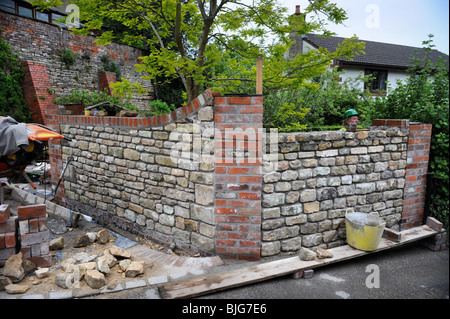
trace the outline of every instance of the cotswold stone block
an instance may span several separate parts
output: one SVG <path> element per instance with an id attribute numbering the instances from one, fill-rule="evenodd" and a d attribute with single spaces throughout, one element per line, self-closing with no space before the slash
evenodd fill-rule
<path id="1" fill-rule="evenodd" d="M 263 234 L 263 240 L 266 241 L 272 241 L 277 240 L 284 239 L 296 236 L 300 233 L 299 232 L 300 227 L 298 226 L 294 226 L 290 227 L 286 227 L 277 229 L 270 231 L 264 231 Z"/>
<path id="2" fill-rule="evenodd" d="M 303 210 L 305 214 L 308 214 L 316 212 L 320 210 L 320 203 L 318 202 L 308 202 L 303 204 Z"/>
<path id="3" fill-rule="evenodd" d="M 165 166 L 173 167 L 177 167 L 177 163 L 173 161 L 174 160 L 170 157 L 162 156 L 156 156 L 155 158 L 155 162 L 158 164 Z"/>
<path id="4" fill-rule="evenodd" d="M 263 195 L 262 206 L 265 207 L 272 207 L 281 205 L 285 203 L 285 194 L 283 193 L 276 193 L 272 194 L 265 194 Z"/>
<path id="5" fill-rule="evenodd" d="M 262 243 L 262 247 L 261 256 L 265 257 L 275 255 L 281 252 L 281 245 L 279 241 L 274 241 L 276 242 L 264 242 Z"/>
<path id="6" fill-rule="evenodd" d="M 195 188 L 195 201 L 198 205 L 199 204 L 207 206 L 210 205 L 214 203 L 214 188 L 212 187 L 199 184 L 197 184 Z"/>
<path id="7" fill-rule="evenodd" d="M 297 215 L 303 212 L 302 204 L 298 204 L 294 205 L 281 207 L 281 215 L 284 216 L 290 216 Z"/>
<path id="8" fill-rule="evenodd" d="M 135 150 L 130 149 L 126 148 L 123 152 L 123 157 L 126 159 L 137 161 L 140 157 L 139 153 Z"/>
<path id="9" fill-rule="evenodd" d="M 314 189 L 310 189 L 312 190 L 305 190 L 300 193 L 300 202 L 308 202 L 315 201 L 316 199 L 316 190 Z"/>

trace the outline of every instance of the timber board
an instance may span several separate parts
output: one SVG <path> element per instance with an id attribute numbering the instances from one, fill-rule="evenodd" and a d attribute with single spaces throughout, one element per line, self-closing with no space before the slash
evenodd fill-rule
<path id="1" fill-rule="evenodd" d="M 218 291 L 245 285 L 286 275 L 300 271 L 310 269 L 343 261 L 401 246 L 412 242 L 436 235 L 438 232 L 426 225 L 424 225 L 401 232 L 401 240 L 397 242 L 382 238 L 377 250 L 369 252 L 359 250 L 346 245 L 327 250 L 333 254 L 333 258 L 321 259 L 317 259 L 310 261 L 303 261 L 297 256 L 264 263 L 211 275 L 206 275 L 190 279 L 165 284 L 159 287 L 161 297 L 165 299 L 186 298 L 190 298 Z"/>

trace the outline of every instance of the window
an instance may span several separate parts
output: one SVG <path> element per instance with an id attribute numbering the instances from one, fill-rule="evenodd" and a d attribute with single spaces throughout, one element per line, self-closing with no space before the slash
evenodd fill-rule
<path id="1" fill-rule="evenodd" d="M 19 15 L 31 18 L 33 18 L 33 10 L 30 8 L 25 7 L 21 6 L 19 6 L 18 9 L 18 13 Z"/>
<path id="2" fill-rule="evenodd" d="M 48 22 L 49 22 L 49 15 L 48 13 L 44 13 L 39 11 L 36 11 L 36 19 L 41 21 Z"/>
<path id="3" fill-rule="evenodd" d="M 377 93 L 380 91 L 386 91 L 387 87 L 386 81 L 387 82 L 388 71 L 384 70 L 374 70 L 368 69 L 370 70 L 365 70 L 365 75 L 372 75 L 372 80 L 368 83 L 370 92 Z M 365 88 L 367 89 L 367 84 Z"/>
<path id="4" fill-rule="evenodd" d="M 65 27 L 66 25 L 64 23 L 58 22 L 58 20 L 65 17 L 65 16 L 59 14 L 53 13 L 52 14 L 52 23 L 57 25 L 61 27 Z"/>
<path id="5" fill-rule="evenodd" d="M 3 11 L 19 15 L 24 17 L 31 18 L 41 21 L 54 24 L 65 28 L 66 26 L 64 22 L 65 15 L 57 13 L 53 11 L 42 12 L 35 9 L 30 5 L 24 1 L 4 0 L 0 0 L 0 10 Z M 59 21 L 57 20 L 62 19 Z"/>
<path id="6" fill-rule="evenodd" d="M 15 13 L 15 2 L 12 0 L 0 0 L 0 10 L 7 11 L 5 12 Z"/>

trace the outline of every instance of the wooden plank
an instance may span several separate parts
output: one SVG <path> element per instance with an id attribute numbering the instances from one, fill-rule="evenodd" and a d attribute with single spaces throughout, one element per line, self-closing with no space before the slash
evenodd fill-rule
<path id="1" fill-rule="evenodd" d="M 213 292 L 249 284 L 289 274 L 303 270 L 316 268 L 321 266 L 351 259 L 396 247 L 435 235 L 438 232 L 425 225 L 404 231 L 403 230 L 400 242 L 394 242 L 384 238 L 381 239 L 378 249 L 372 252 L 367 252 L 355 249 L 347 245 L 329 249 L 333 256 L 332 258 L 322 259 L 318 259 L 311 261 L 303 261 L 297 256 L 251 266 L 216 274 L 202 276 L 191 279 L 175 282 L 165 284 L 159 288 L 161 297 L 169 299 L 176 298 L 189 298 Z"/>
<path id="2" fill-rule="evenodd" d="M 263 94 L 263 58 L 259 57 L 258 59 L 257 57 L 257 69 L 256 86 L 256 94 Z"/>

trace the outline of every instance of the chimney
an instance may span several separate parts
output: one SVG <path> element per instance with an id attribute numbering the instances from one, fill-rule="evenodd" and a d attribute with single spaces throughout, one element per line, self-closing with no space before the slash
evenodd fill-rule
<path id="1" fill-rule="evenodd" d="M 297 54 L 301 54 L 303 51 L 303 36 L 298 34 L 294 32 L 291 32 L 290 37 L 294 42 L 294 43 L 289 49 L 289 51 L 288 56 L 291 58 L 295 57 Z M 303 20 L 305 18 L 305 14 L 302 14 L 300 10 L 300 5 L 296 5 L 295 14 L 293 15 L 298 16 L 302 16 Z"/>

